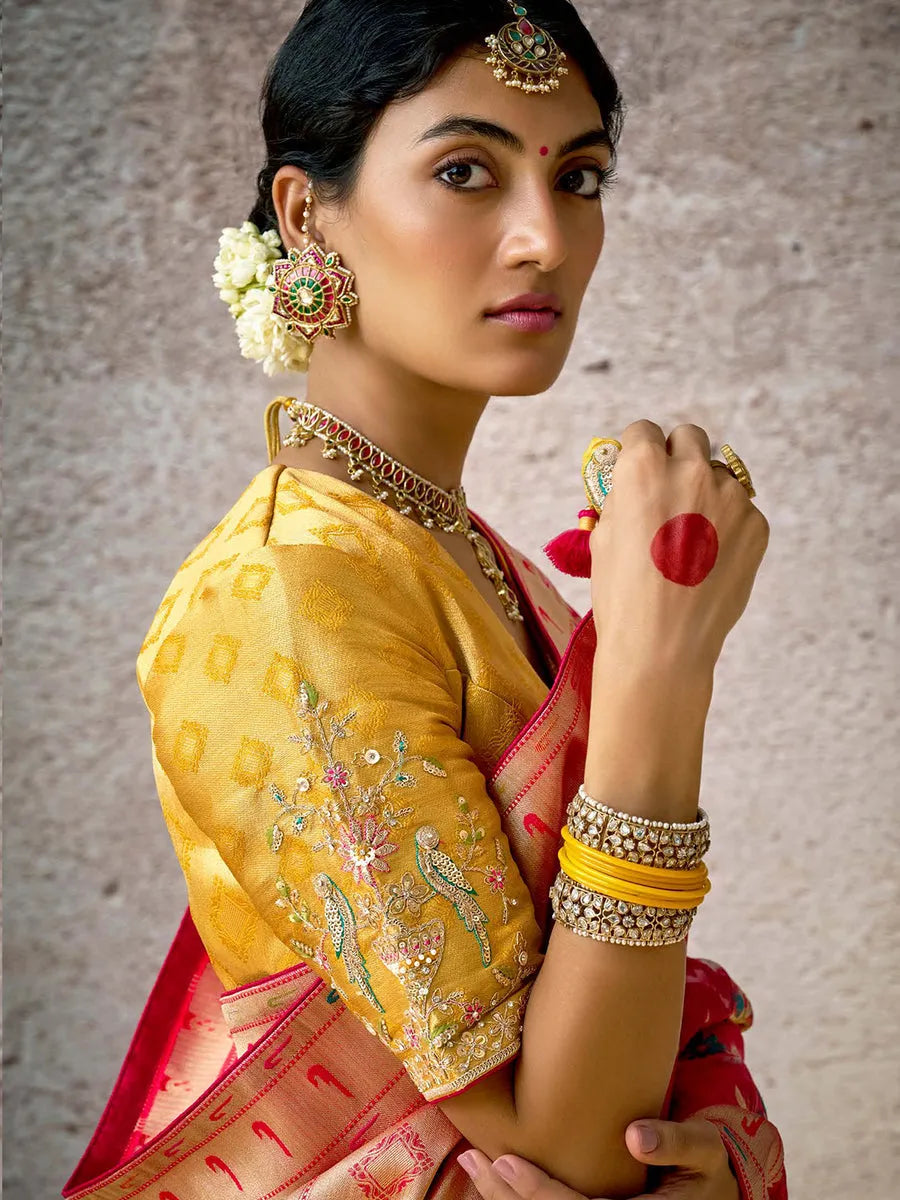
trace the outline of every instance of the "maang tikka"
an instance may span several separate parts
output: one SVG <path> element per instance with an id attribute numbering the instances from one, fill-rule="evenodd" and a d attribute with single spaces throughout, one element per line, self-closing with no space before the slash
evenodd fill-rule
<path id="1" fill-rule="evenodd" d="M 568 68 L 561 65 L 567 56 L 548 32 L 528 20 L 526 7 L 507 0 L 518 21 L 506 23 L 497 33 L 484 38 L 491 51 L 485 62 L 494 68 L 494 76 L 508 87 L 516 87 L 526 92 L 549 92 L 559 87 L 559 77 L 568 74 Z"/>

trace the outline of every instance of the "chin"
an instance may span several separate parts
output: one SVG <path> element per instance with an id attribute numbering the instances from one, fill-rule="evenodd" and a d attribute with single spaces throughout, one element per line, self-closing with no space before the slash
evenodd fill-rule
<path id="1" fill-rule="evenodd" d="M 540 394 L 548 390 L 557 380 L 564 364 L 564 360 L 559 360 L 554 354 L 553 361 L 522 363 L 510 363 L 507 370 L 500 370 L 496 361 L 492 364 L 493 370 L 486 372 L 482 382 L 482 388 L 494 396 L 511 395 L 527 396 Z"/>

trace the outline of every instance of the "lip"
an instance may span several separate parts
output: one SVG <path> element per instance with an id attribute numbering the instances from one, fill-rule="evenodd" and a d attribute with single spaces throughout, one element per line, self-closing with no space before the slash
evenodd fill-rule
<path id="1" fill-rule="evenodd" d="M 515 309 L 503 312 L 487 314 L 487 318 L 510 326 L 524 332 L 546 332 L 554 329 L 561 319 L 560 313 L 544 310 Z"/>
<path id="2" fill-rule="evenodd" d="M 485 315 L 492 316 L 514 311 L 523 311 L 539 309 L 552 309 L 556 315 L 561 315 L 562 305 L 559 296 L 554 293 L 543 293 L 529 292 L 514 297 L 487 311 Z"/>

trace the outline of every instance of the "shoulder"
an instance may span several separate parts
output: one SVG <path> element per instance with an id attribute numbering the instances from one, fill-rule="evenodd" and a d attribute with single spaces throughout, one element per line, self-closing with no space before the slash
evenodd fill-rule
<path id="1" fill-rule="evenodd" d="M 216 629 L 219 639 L 246 636 L 261 647 L 280 639 L 319 636 L 359 645 L 369 639 L 400 640 L 421 645 L 440 659 L 442 639 L 435 604 L 431 602 L 421 555 L 384 518 L 399 519 L 382 504 L 348 485 L 342 490 L 306 486 L 291 472 L 276 466 L 260 473 L 225 516 L 185 559 L 168 587 L 137 657 L 137 676 L 143 691 L 149 673 L 176 671 L 188 636 Z"/>

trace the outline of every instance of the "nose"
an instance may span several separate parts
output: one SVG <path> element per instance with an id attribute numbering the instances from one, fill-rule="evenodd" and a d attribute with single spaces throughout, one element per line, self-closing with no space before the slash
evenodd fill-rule
<path id="1" fill-rule="evenodd" d="M 537 263 L 543 271 L 549 272 L 561 265 L 569 254 L 568 233 L 564 223 L 561 202 L 564 197 L 539 183 L 522 191 L 506 212 L 501 244 L 501 255 L 503 266 L 511 268 L 524 261 Z"/>

